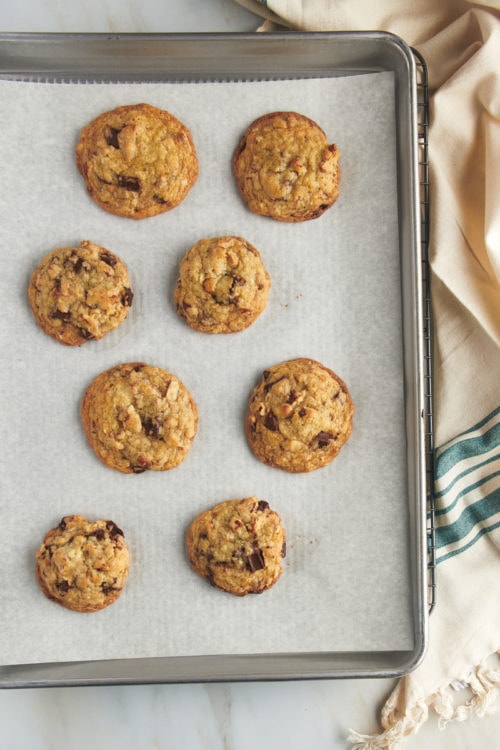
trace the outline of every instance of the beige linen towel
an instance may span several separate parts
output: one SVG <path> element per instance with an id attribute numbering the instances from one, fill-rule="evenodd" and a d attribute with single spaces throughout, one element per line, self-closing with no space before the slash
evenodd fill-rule
<path id="1" fill-rule="evenodd" d="M 434 393 L 436 540 L 437 605 L 430 618 L 429 649 L 421 665 L 398 682 L 382 711 L 380 733 L 371 736 L 351 732 L 350 740 L 361 750 L 396 749 L 425 722 L 431 709 L 439 715 L 441 727 L 452 719 L 460 720 L 494 710 L 500 688 L 500 55 L 500 0 L 469 2 L 465 0 L 330 0 L 237 0 L 269 21 L 294 29 L 313 31 L 379 30 L 395 33 L 421 52 L 428 66 L 430 97 L 429 143 L 431 220 L 430 233 L 431 289 L 434 323 Z"/>

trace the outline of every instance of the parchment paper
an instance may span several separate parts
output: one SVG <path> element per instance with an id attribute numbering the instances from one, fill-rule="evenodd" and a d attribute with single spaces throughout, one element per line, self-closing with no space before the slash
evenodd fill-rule
<path id="1" fill-rule="evenodd" d="M 413 648 L 408 542 L 397 200 L 394 82 L 390 72 L 339 79 L 240 83 L 143 84 L 67 84 L 0 82 L 1 246 L 0 258 L 2 371 L 0 581 L 0 658 L 1 664 L 155 656 L 242 653 L 400 650 Z M 104 213 L 87 195 L 72 156 L 81 127 L 98 114 L 117 105 L 142 101 L 168 109 L 190 127 L 200 158 L 200 178 L 182 205 L 169 213 L 137 222 Z M 118 362 L 140 360 L 172 370 L 194 394 L 200 413 L 199 433 L 185 462 L 172 472 L 123 475 L 100 464 L 86 443 L 79 417 L 80 400 L 87 385 L 101 371 Z M 353 435 L 333 464 L 310 474 L 292 475 L 265 466 L 252 456 L 244 438 L 243 424 L 248 396 L 265 367 L 296 356 L 316 357 L 347 382 L 356 405 Z M 340 200 L 318 220 L 287 225 L 251 214 L 240 199 L 231 176 L 230 158 L 242 132 L 254 118 L 271 110 L 297 110 L 315 119 L 341 150 L 342 184 Z M 119 254 L 130 268 L 135 299 L 128 322 L 104 339 L 75 349 L 59 345 L 37 328 L 25 297 L 29 276 L 43 254 L 56 247 L 77 244 L 87 238 Z M 184 555 L 184 532 L 194 515 L 219 501 L 253 495 L 267 500 L 282 516 L 289 541 L 284 573 L 275 587 L 262 595 L 239 598 L 217 591 L 190 570 Z M 180 257 L 199 238 L 226 234 L 243 235 L 259 249 L 273 281 L 268 307 L 252 327 L 237 335 L 206 335 L 192 331 L 177 317 L 172 299 Z M 34 574 L 34 554 L 47 530 L 72 513 L 113 520 L 123 529 L 131 552 L 131 569 L 125 590 L 115 604 L 96 614 L 76 614 L 49 602 L 39 590 Z"/>

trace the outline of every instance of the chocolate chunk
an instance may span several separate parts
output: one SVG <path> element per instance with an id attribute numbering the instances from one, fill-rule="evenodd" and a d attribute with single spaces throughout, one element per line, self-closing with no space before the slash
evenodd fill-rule
<path id="1" fill-rule="evenodd" d="M 298 413 L 300 417 L 304 417 L 306 416 L 307 412 L 306 408 L 302 407 L 299 411 Z"/>
<path id="2" fill-rule="evenodd" d="M 69 312 L 63 312 L 59 310 L 55 310 L 51 315 L 50 317 L 53 319 L 58 319 L 64 322 L 69 322 L 71 319 L 71 313 Z"/>
<path id="3" fill-rule="evenodd" d="M 249 569 L 253 572 L 264 569 L 265 567 L 265 563 L 262 551 L 258 548 L 254 548 L 247 558 Z"/>
<path id="4" fill-rule="evenodd" d="M 113 267 L 116 265 L 117 261 L 116 257 L 111 254 L 112 253 L 102 252 L 99 256 L 100 260 L 102 261 L 111 267 Z"/>
<path id="5" fill-rule="evenodd" d="M 160 205 L 169 205 L 170 202 L 161 196 L 157 194 L 153 194 L 152 198 L 154 202 Z"/>
<path id="6" fill-rule="evenodd" d="M 70 588 L 70 584 L 65 580 L 61 581 L 56 584 L 58 590 L 62 592 L 62 593 L 67 592 Z"/>
<path id="7" fill-rule="evenodd" d="M 107 595 L 119 589 L 118 589 L 114 586 L 112 584 L 108 584 L 104 582 L 101 585 L 101 590 L 104 595 Z"/>
<path id="8" fill-rule="evenodd" d="M 264 392 L 267 393 L 274 385 L 278 383 L 286 377 L 282 376 L 278 378 L 265 384 L 264 388 Z"/>
<path id="9" fill-rule="evenodd" d="M 63 517 L 60 522 L 58 528 L 63 531 L 66 529 L 66 522 L 64 517 Z"/>
<path id="10" fill-rule="evenodd" d="M 268 502 L 263 500 L 259 500 L 257 507 L 258 512 L 259 511 L 263 511 L 269 508 L 269 504 Z"/>
<path id="11" fill-rule="evenodd" d="M 294 389 L 292 389 L 289 394 L 287 401 L 287 403 L 291 404 L 295 402 L 297 400 L 298 396 L 297 391 Z"/>
<path id="12" fill-rule="evenodd" d="M 95 338 L 93 333 L 82 327 L 79 327 L 78 330 L 81 336 L 86 340 L 91 340 Z"/>
<path id="13" fill-rule="evenodd" d="M 121 301 L 123 306 L 127 307 L 131 307 L 133 301 L 134 295 L 131 289 L 127 287 L 126 287 L 122 295 Z"/>
<path id="14" fill-rule="evenodd" d="M 281 557 L 284 558 L 286 557 L 286 541 L 284 541 L 282 545 L 281 553 Z"/>
<path id="15" fill-rule="evenodd" d="M 119 187 L 128 190 L 135 192 L 141 192 L 141 185 L 140 181 L 137 177 L 122 175 L 117 175 L 117 183 Z"/>
<path id="16" fill-rule="evenodd" d="M 273 411 L 269 411 L 265 418 L 264 422 L 264 426 L 271 431 L 278 431 L 279 427 L 279 422 L 276 416 Z"/>
<path id="17" fill-rule="evenodd" d="M 84 263 L 84 259 L 80 257 L 77 256 L 76 259 L 75 263 L 73 265 L 73 269 L 75 273 L 79 274 L 81 271 L 83 267 Z"/>
<path id="18" fill-rule="evenodd" d="M 318 441 L 318 446 L 321 448 L 325 447 L 334 439 L 334 435 L 332 433 L 321 431 L 315 436 Z"/>
<path id="19" fill-rule="evenodd" d="M 120 536 L 124 537 L 123 531 L 112 521 L 107 521 L 106 526 L 108 530 L 110 538 L 113 539 L 118 536 Z"/>
<path id="20" fill-rule="evenodd" d="M 163 433 L 163 424 L 162 420 L 158 417 L 147 417 L 141 421 L 146 435 L 146 436 L 151 437 L 156 439 L 160 437 Z"/>
<path id="21" fill-rule="evenodd" d="M 118 135 L 121 130 L 108 126 L 104 132 L 104 136 L 106 143 L 114 148 L 118 149 L 120 148 L 118 139 Z"/>
<path id="22" fill-rule="evenodd" d="M 94 532 L 93 536 L 99 541 L 102 541 L 104 538 L 105 537 L 105 533 L 103 529 L 98 529 Z"/>

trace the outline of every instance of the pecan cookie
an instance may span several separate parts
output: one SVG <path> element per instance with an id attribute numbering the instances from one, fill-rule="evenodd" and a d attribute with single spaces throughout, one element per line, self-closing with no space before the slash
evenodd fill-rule
<path id="1" fill-rule="evenodd" d="M 229 333 L 241 331 L 251 325 L 266 307 L 270 285 L 270 278 L 257 249 L 243 238 L 235 236 L 224 236 L 201 240 L 188 250 L 180 264 L 179 277 L 174 294 L 177 311 L 190 327 L 205 333 Z"/>
<path id="2" fill-rule="evenodd" d="M 246 433 L 249 444 L 256 457 L 268 465 L 291 472 L 308 472 L 327 465 L 338 453 L 351 434 L 354 406 L 347 386 L 334 372 L 315 360 L 304 358 L 299 358 L 281 363 L 264 371 L 261 382 L 254 389 L 249 402 L 246 420 Z"/>
<path id="3" fill-rule="evenodd" d="M 173 469 L 185 459 L 197 432 L 198 415 L 196 404 L 185 386 L 175 375 L 163 369 L 140 362 L 118 364 L 98 375 L 85 392 L 81 406 L 81 413 L 84 429 L 89 443 L 100 460 L 108 466 L 124 473 L 141 473 L 147 470 L 162 471 Z"/>
<path id="4" fill-rule="evenodd" d="M 269 507 L 268 503 L 255 497 L 224 501 L 197 516 L 191 523 L 186 534 L 186 550 L 189 561 L 194 571 L 208 580 L 215 587 L 238 596 L 243 596 L 249 593 L 260 593 L 270 588 L 280 578 L 282 571 L 281 562 L 286 553 L 285 532 L 279 515 Z"/>
<path id="5" fill-rule="evenodd" d="M 252 212 L 286 222 L 299 222 L 316 218 L 325 212 L 338 198 L 340 174 L 339 151 L 336 145 L 329 145 L 325 134 L 318 124 L 304 115 L 294 112 L 273 112 L 256 119 L 246 130 L 233 154 L 232 166 L 237 185 L 244 200 Z"/>
<path id="6" fill-rule="evenodd" d="M 69 609 L 80 612 L 94 612 L 110 605 L 119 597 L 125 584 L 129 568 L 129 552 L 122 532 L 113 521 L 107 520 L 90 521 L 80 515 L 71 515 L 63 518 L 58 526 L 48 532 L 36 554 L 36 563 L 35 572 L 42 591 L 51 600 Z"/>
<path id="7" fill-rule="evenodd" d="M 125 105 L 101 114 L 83 128 L 76 149 L 76 164 L 85 181 L 88 192 L 96 203 L 110 213 L 134 219 L 141 219 L 171 210 L 184 200 L 198 176 L 198 157 L 189 129 L 171 113 L 148 104 L 141 103 L 134 105 Z"/>
<path id="8" fill-rule="evenodd" d="M 126 265 L 117 255 L 89 241 L 82 241 L 79 247 L 57 248 L 46 255 L 32 274 L 28 289 L 28 297 L 33 314 L 40 327 L 50 336 L 65 345 L 76 346 L 93 339 L 100 339 L 108 332 L 119 326 L 127 318 L 133 299 L 133 295 Z"/>

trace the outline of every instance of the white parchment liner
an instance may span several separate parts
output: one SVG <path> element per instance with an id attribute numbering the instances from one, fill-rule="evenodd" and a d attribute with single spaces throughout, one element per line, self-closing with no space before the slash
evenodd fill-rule
<path id="1" fill-rule="evenodd" d="M 396 169 L 396 146 L 393 75 L 382 73 L 348 78 L 274 82 L 163 84 L 67 84 L 0 82 L 1 246 L 0 255 L 2 375 L 0 577 L 0 660 L 2 664 L 156 656 L 274 652 L 401 650 L 413 648 L 408 542 Z M 80 128 L 98 114 L 117 105 L 143 101 L 168 109 L 190 127 L 200 158 L 200 178 L 182 205 L 167 214 L 137 222 L 107 214 L 91 202 L 73 161 Z M 183 464 L 171 472 L 123 475 L 102 465 L 86 445 L 78 410 L 85 387 L 102 369 L 129 360 L 142 360 L 173 371 L 188 386 L 199 405 L 200 426 L 193 448 Z M 324 470 L 293 476 L 263 465 L 249 452 L 242 429 L 248 396 L 265 367 L 296 356 L 316 357 L 347 382 L 356 405 L 353 435 L 337 459 Z M 316 120 L 341 150 L 342 184 L 340 200 L 319 219 L 299 224 L 285 224 L 251 214 L 240 199 L 231 176 L 230 158 L 242 132 L 254 118 L 273 110 L 297 110 Z M 58 345 L 37 328 L 26 301 L 27 282 L 40 257 L 54 247 L 77 243 L 87 238 L 119 254 L 129 266 L 136 298 L 128 322 L 103 340 L 72 349 Z M 255 494 L 281 513 L 289 545 L 283 574 L 276 587 L 261 595 L 239 598 L 217 591 L 190 570 L 184 556 L 184 531 L 195 514 L 219 501 Z M 268 307 L 253 326 L 240 334 L 212 336 L 193 332 L 176 316 L 172 298 L 179 260 L 190 245 L 204 236 L 240 234 L 258 247 L 273 281 Z M 114 605 L 96 614 L 76 614 L 51 603 L 40 593 L 33 573 L 35 552 L 46 531 L 71 512 L 113 520 L 124 530 L 131 552 L 131 570 L 125 591 Z"/>

